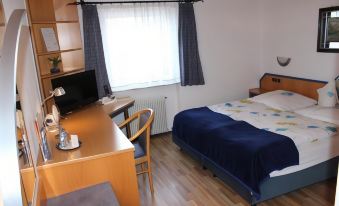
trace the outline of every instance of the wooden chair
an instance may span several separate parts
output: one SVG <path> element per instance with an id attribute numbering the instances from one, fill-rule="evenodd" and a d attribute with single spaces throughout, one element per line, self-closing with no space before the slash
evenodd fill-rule
<path id="1" fill-rule="evenodd" d="M 141 171 L 137 172 L 137 175 L 142 174 L 148 173 L 149 184 L 152 195 L 154 191 L 153 184 L 151 168 L 150 141 L 151 125 L 154 119 L 154 113 L 152 109 L 144 109 L 134 114 L 122 123 L 119 125 L 120 129 L 124 128 L 134 120 L 138 119 L 138 123 L 139 127 L 137 132 L 129 139 L 133 144 L 135 148 L 135 153 L 134 153 L 136 165 L 141 165 Z"/>

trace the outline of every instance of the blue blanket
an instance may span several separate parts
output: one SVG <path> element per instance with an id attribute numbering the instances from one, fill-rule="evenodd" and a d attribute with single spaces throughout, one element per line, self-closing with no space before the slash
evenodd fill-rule
<path id="1" fill-rule="evenodd" d="M 243 121 L 236 121 L 225 115 L 214 112 L 205 107 L 188 110 L 181 112 L 175 116 L 173 127 L 173 135 L 183 141 L 194 149 L 220 166 L 237 178 L 241 183 L 249 188 L 256 196 L 260 196 L 259 187 L 260 183 L 267 178 L 272 171 L 279 170 L 291 166 L 299 164 L 299 153 L 294 143 L 290 138 L 264 130 L 259 129 Z"/>

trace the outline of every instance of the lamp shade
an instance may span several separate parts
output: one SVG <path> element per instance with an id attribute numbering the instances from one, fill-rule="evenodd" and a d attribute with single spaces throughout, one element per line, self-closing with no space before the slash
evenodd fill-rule
<path id="1" fill-rule="evenodd" d="M 54 96 L 61 96 L 65 94 L 66 92 L 65 91 L 62 87 L 58 87 L 54 90 L 53 94 L 54 92 Z"/>

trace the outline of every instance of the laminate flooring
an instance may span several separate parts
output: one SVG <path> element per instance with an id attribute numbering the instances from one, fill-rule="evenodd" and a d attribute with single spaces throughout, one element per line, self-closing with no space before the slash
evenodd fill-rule
<path id="1" fill-rule="evenodd" d="M 139 174 L 138 179 L 139 191 L 142 206 L 245 206 L 249 205 L 247 202 L 228 186 L 216 177 L 208 170 L 203 170 L 199 163 L 177 147 L 172 141 L 171 133 L 167 133 L 151 137 L 151 144 L 152 164 L 154 187 L 154 195 L 152 196 L 149 190 L 148 180 L 147 175 L 143 176 Z M 336 179 L 332 179 L 306 187 L 304 188 L 259 204 L 257 206 L 327 206 L 334 205 L 335 190 L 336 184 Z"/>

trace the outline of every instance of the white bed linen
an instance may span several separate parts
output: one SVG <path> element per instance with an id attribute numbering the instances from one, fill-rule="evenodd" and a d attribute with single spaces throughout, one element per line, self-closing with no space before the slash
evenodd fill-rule
<path id="1" fill-rule="evenodd" d="M 236 120 L 243 120 L 260 129 L 264 129 L 276 133 L 289 137 L 294 141 L 299 152 L 299 165 L 289 167 L 279 171 L 275 171 L 269 174 L 272 177 L 284 175 L 305 169 L 330 159 L 339 155 L 339 134 L 335 132 L 339 126 L 318 120 L 316 120 L 291 112 L 286 112 L 271 108 L 263 104 L 254 102 L 249 99 L 235 101 L 216 105 L 208 106 L 212 111 L 226 115 Z"/>
<path id="2" fill-rule="evenodd" d="M 319 141 L 311 143 L 306 143 L 297 147 L 299 152 L 299 158 L 300 164 L 298 165 L 285 168 L 282 170 L 278 171 L 274 171 L 270 173 L 270 177 L 273 177 L 280 176 L 296 172 L 316 165 L 331 159 L 339 155 L 339 136 L 338 134 L 330 138 L 324 139 L 321 141 Z"/>

